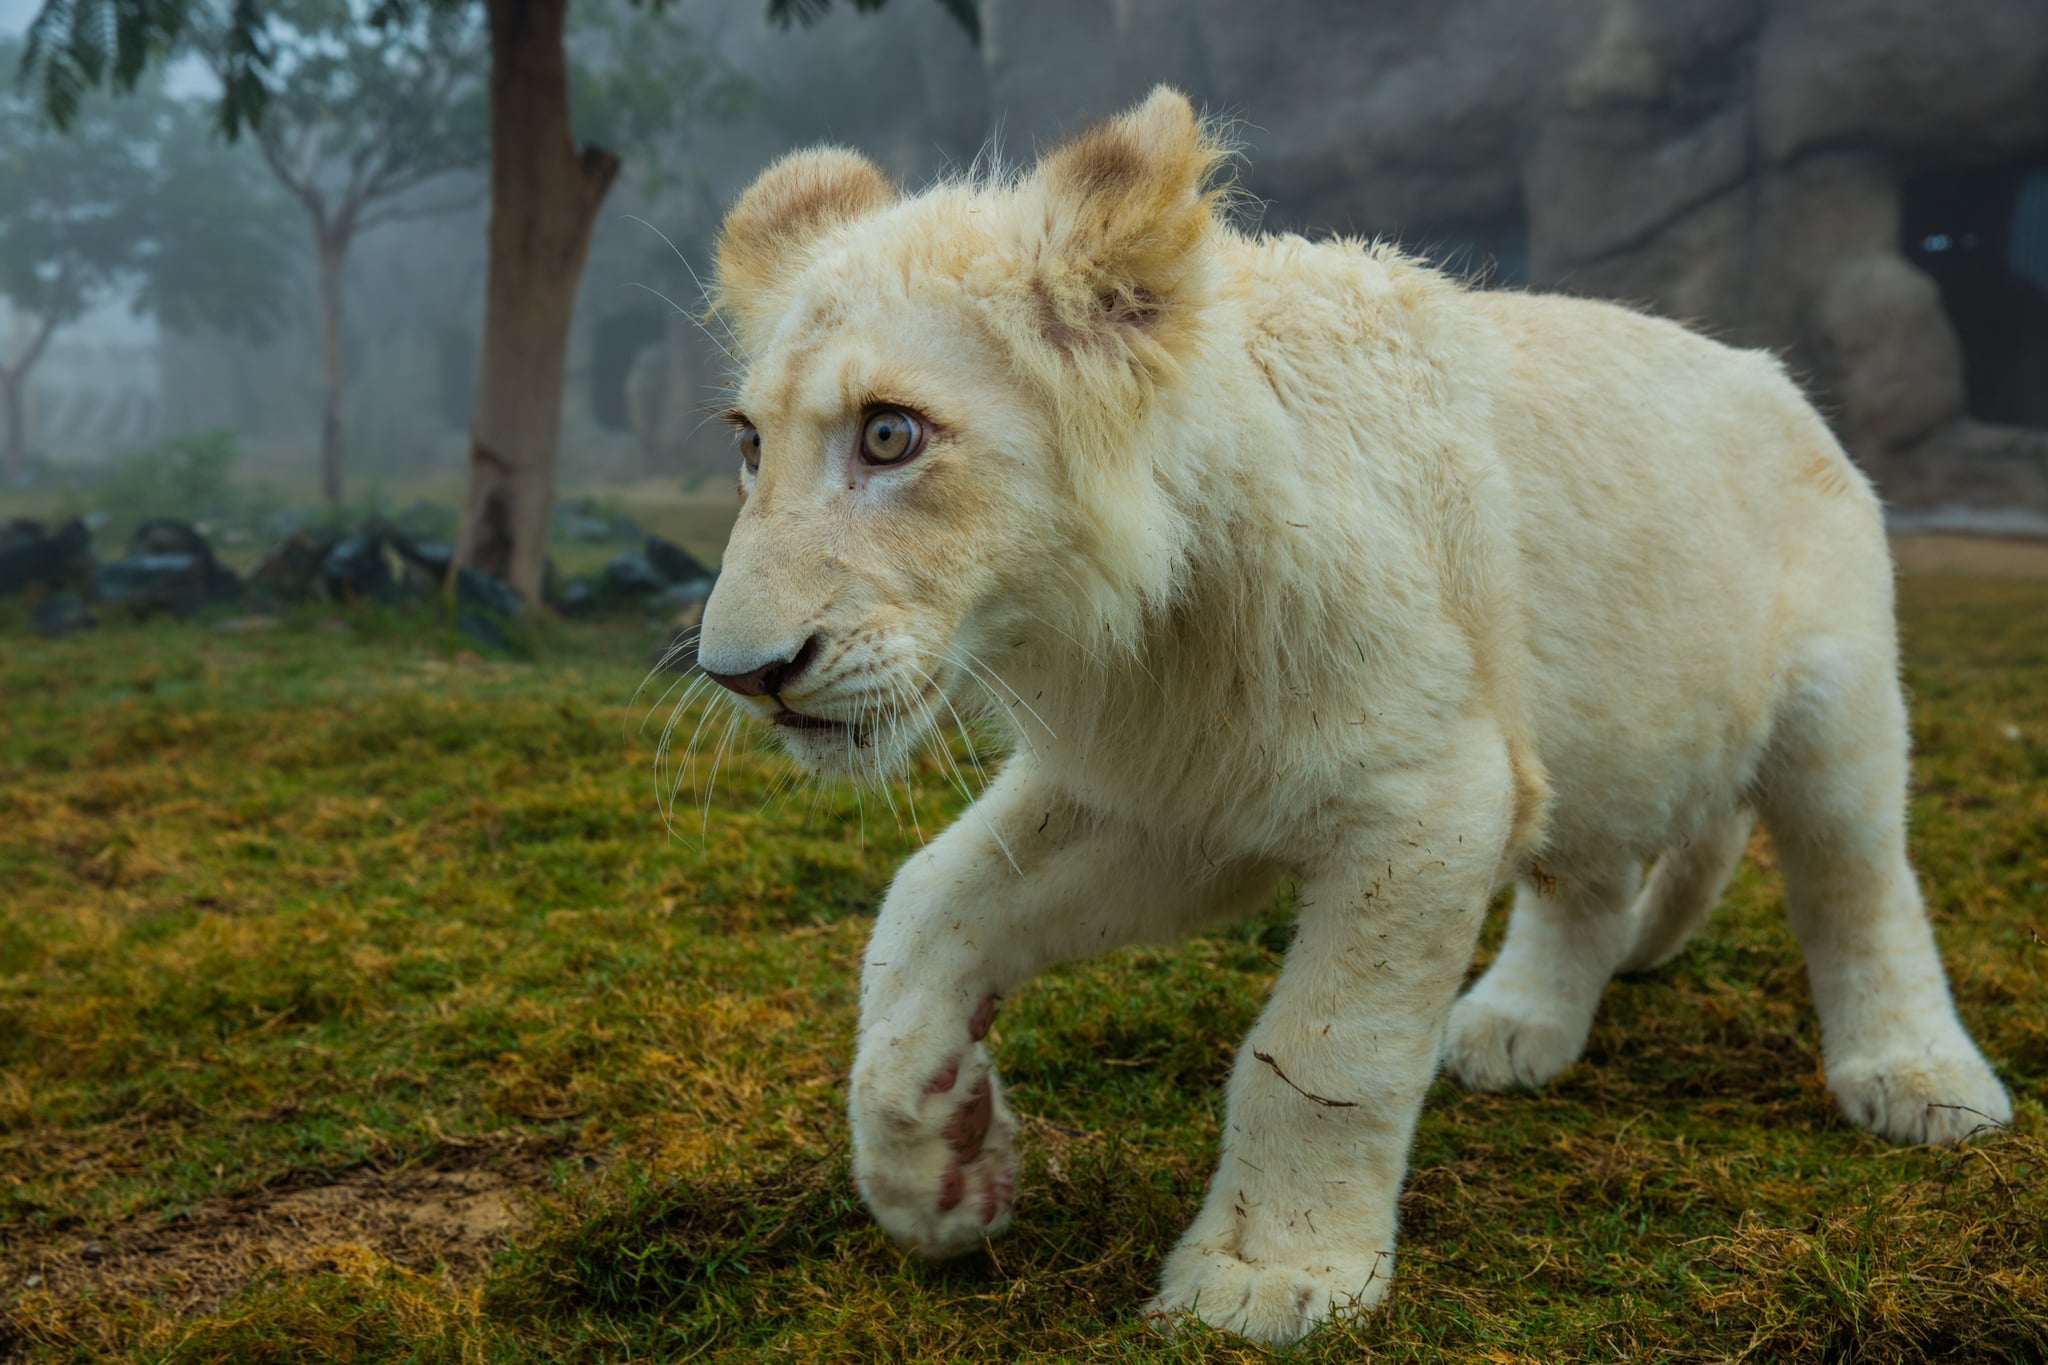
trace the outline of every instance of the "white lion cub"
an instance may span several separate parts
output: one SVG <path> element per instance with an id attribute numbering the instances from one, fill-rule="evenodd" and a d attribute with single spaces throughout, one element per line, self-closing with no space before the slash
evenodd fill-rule
<path id="1" fill-rule="evenodd" d="M 1223 1147 L 1208 1201 L 1165 1266 L 1153 1305 L 1275 1344 L 1383 1296 L 1391 1275 L 1398 1195 L 1419 1107 L 1440 1061 L 1476 1088 L 1542 1084 L 1578 1057 L 1608 978 L 1665 962 L 1707 918 L 1759 814 L 1773 831 L 1820 1018 L 1828 1086 L 1847 1117 L 1899 1143 L 1951 1140 L 2011 1115 L 2007 1096 L 1957 1019 L 1905 849 L 1907 750 L 1887 549 L 1873 492 L 1775 360 L 1600 302 L 1471 290 L 1383 246 L 1244 236 L 1220 217 L 1222 148 L 1178 93 L 1166 91 L 1053 150 L 1027 175 L 953 181 L 908 198 L 859 155 L 821 148 L 778 161 L 738 201 L 719 243 L 716 301 L 745 349 L 737 406 L 743 506 L 703 626 L 699 661 L 813 770 L 886 777 L 951 713 L 977 703 L 1008 725 L 1014 751 L 971 812 L 908 861 L 881 906 L 864 974 L 850 1110 L 858 1188 L 890 1236 L 933 1257 L 966 1251 L 1008 1224 L 1017 1174 L 1016 1123 L 983 1042 L 997 1001 L 1049 965 L 1135 942 L 1170 940 L 1257 905 L 1283 880 L 1299 886 L 1299 935 L 1230 1079 Z M 1457 999 L 1490 895 L 1518 881 L 1506 946 L 1482 981 Z"/>

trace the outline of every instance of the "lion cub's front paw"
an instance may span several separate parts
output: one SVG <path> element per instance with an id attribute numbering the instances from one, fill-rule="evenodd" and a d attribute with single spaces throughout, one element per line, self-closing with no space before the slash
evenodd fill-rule
<path id="1" fill-rule="evenodd" d="M 1371 1309 L 1385 1296 L 1393 1266 L 1392 1254 L 1342 1258 L 1332 1253 L 1305 1252 L 1303 1265 L 1282 1261 L 1247 1261 L 1229 1249 L 1183 1244 L 1165 1262 L 1160 1293 L 1145 1307 L 1146 1315 L 1168 1330 L 1179 1315 L 1190 1314 L 1206 1324 L 1272 1347 L 1292 1343 L 1324 1323 Z"/>
<path id="2" fill-rule="evenodd" d="M 957 1050 L 934 1061 L 886 1054 L 875 1064 L 856 1069 L 852 1100 L 855 1181 L 870 1211 L 893 1240 L 919 1254 L 937 1259 L 961 1254 L 1008 1227 L 1017 1182 L 1016 1119 L 1005 1102 L 998 1079 L 979 1040 L 988 1028 L 985 1005 Z"/>
<path id="3" fill-rule="evenodd" d="M 2013 1111 L 2009 1096 L 1985 1062 L 1965 1042 L 1963 1049 L 1922 1053 L 1910 1051 L 1847 1060 L 1827 1067 L 1827 1085 L 1845 1116 L 1890 1141 L 1903 1144 L 1957 1143 L 2010 1123 Z"/>

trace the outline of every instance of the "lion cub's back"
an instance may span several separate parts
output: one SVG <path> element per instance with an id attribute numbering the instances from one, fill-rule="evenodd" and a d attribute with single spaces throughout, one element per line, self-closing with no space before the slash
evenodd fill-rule
<path id="1" fill-rule="evenodd" d="M 1497 454 L 1514 489 L 1529 674 L 1525 689 L 1561 823 L 1654 842 L 1694 822 L 1752 776 L 1789 678 L 1817 639 L 1863 639 L 1879 654 L 1892 649 L 1890 564 L 1878 504 L 1868 484 L 1773 355 L 1724 346 L 1676 324 L 1613 305 L 1555 296 L 1474 292 L 1465 300 L 1498 331 L 1504 363 L 1491 396 Z"/>

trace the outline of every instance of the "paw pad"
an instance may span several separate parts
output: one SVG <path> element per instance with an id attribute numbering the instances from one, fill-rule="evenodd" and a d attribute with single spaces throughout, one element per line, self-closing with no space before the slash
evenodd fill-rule
<path id="1" fill-rule="evenodd" d="M 942 1134 L 948 1146 L 962 1158 L 970 1158 L 980 1151 L 993 1118 L 993 1101 L 989 1080 L 985 1075 L 977 1081 L 966 1104 L 946 1122 Z"/>
<path id="2" fill-rule="evenodd" d="M 986 1035 L 992 1025 L 997 999 L 994 993 L 984 997 L 972 1015 L 968 1025 L 970 1039 L 975 1042 L 980 1042 Z"/>

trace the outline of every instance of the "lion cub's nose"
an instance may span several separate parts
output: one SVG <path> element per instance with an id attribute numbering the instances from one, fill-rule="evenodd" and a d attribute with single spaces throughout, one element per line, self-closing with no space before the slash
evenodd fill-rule
<path id="1" fill-rule="evenodd" d="M 747 670 L 735 672 L 719 672 L 705 667 L 704 672 L 717 683 L 742 696 L 755 697 L 778 694 L 796 681 L 807 670 L 819 651 L 820 636 L 813 633 L 792 656 L 768 662 Z"/>

